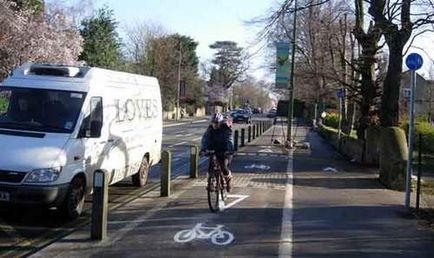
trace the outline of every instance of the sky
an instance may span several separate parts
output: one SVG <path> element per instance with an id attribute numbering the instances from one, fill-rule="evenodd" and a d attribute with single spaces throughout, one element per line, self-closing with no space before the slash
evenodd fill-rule
<path id="1" fill-rule="evenodd" d="M 258 1 L 250 0 L 121 0 L 96 0 L 96 8 L 106 5 L 113 10 L 120 29 L 124 28 L 128 25 L 146 22 L 149 22 L 162 25 L 170 33 L 177 33 L 189 36 L 199 43 L 197 50 L 198 56 L 202 62 L 212 59 L 213 52 L 209 49 L 209 45 L 216 41 L 227 40 L 235 41 L 241 46 L 249 49 L 251 53 L 258 52 L 252 47 L 258 28 L 246 25 L 245 22 L 259 16 L 263 15 L 268 9 L 276 4 L 277 0 L 262 0 Z M 258 69 L 263 63 L 263 57 L 259 55 L 252 60 L 251 68 L 251 72 L 259 79 L 265 76 L 272 77 L 264 70 Z M 121 37 L 123 32 L 120 32 Z"/>
<path id="2" fill-rule="evenodd" d="M 171 33 L 178 33 L 190 36 L 199 43 L 197 50 L 198 56 L 202 62 L 209 61 L 212 57 L 213 53 L 208 46 L 218 40 L 231 40 L 248 49 L 250 53 L 256 53 L 255 38 L 258 28 L 244 23 L 254 18 L 263 15 L 271 8 L 282 2 L 281 0 L 115 0 L 96 0 L 95 7 L 99 8 L 105 5 L 114 10 L 115 17 L 119 24 L 120 36 L 124 33 L 123 29 L 127 26 L 147 22 L 161 25 Z M 420 36 L 413 44 L 417 48 L 411 48 L 409 52 L 418 52 L 424 59 L 424 67 L 418 71 L 424 77 L 434 79 L 434 48 L 432 43 L 434 39 L 434 34 Z M 265 63 L 264 53 L 260 52 L 252 58 L 250 71 L 257 79 L 274 80 L 274 74 L 261 68 Z M 404 66 L 404 70 L 408 69 Z"/>

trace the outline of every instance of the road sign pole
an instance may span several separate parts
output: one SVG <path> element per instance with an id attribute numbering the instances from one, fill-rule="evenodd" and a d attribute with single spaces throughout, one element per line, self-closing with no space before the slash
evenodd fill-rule
<path id="1" fill-rule="evenodd" d="M 423 64 L 423 60 L 421 56 L 417 53 L 413 53 L 408 55 L 406 59 L 406 66 L 410 69 L 411 73 L 411 82 L 410 103 L 409 118 L 408 143 L 408 155 L 406 176 L 405 189 L 406 187 L 405 198 L 405 207 L 410 209 L 410 203 L 411 181 L 412 170 L 413 148 L 413 143 L 414 139 L 413 135 L 414 129 L 414 105 L 416 89 L 416 70 L 420 69 Z"/>
<path id="2" fill-rule="evenodd" d="M 414 117 L 414 103 L 415 99 L 416 81 L 416 71 L 412 69 L 411 74 L 411 83 L 410 104 L 409 119 L 410 119 L 409 123 L 408 138 L 408 158 L 407 162 L 406 181 L 405 207 L 408 208 L 410 207 L 411 184 L 412 167 L 413 153 L 413 145 Z"/>

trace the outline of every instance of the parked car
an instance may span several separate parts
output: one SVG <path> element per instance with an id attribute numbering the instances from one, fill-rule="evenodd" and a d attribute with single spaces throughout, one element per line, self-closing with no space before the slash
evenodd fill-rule
<path id="1" fill-rule="evenodd" d="M 270 109 L 268 113 L 267 112 L 267 117 L 270 118 L 275 118 L 277 114 L 277 110 L 275 109 Z"/>
<path id="2" fill-rule="evenodd" d="M 259 106 L 258 108 L 254 108 L 253 110 L 253 114 L 262 114 L 262 110 Z"/>
<path id="3" fill-rule="evenodd" d="M 238 110 L 234 112 L 231 115 L 234 123 L 241 122 L 246 123 L 250 123 L 251 121 L 251 114 L 246 110 Z"/>

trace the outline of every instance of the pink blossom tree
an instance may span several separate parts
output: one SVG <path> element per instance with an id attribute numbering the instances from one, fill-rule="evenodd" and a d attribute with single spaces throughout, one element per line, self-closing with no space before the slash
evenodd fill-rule
<path id="1" fill-rule="evenodd" d="M 0 80 L 8 75 L 13 68 L 27 62 L 41 62 L 65 64 L 74 64 L 76 61 L 82 49 L 82 38 L 67 14 L 60 9 L 52 10 L 46 7 L 45 14 L 36 14 L 26 10 L 15 10 L 11 1 L 0 0 Z"/>

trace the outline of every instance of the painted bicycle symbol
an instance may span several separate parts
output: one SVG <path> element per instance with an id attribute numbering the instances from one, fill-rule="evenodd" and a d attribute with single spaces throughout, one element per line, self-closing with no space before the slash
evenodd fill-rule
<path id="1" fill-rule="evenodd" d="M 222 229 L 225 226 L 221 225 L 217 225 L 214 227 L 204 226 L 203 223 L 198 223 L 194 228 L 190 229 L 182 230 L 176 233 L 174 237 L 174 240 L 179 243 L 184 243 L 189 242 L 195 239 L 211 239 L 211 242 L 216 245 L 227 245 L 231 243 L 234 239 L 233 234 L 227 231 Z"/>
<path id="2" fill-rule="evenodd" d="M 266 165 L 260 164 L 262 165 L 253 164 L 251 165 L 247 165 L 246 164 L 245 169 L 254 169 L 265 170 L 269 170 L 270 168 L 271 167 Z"/>

